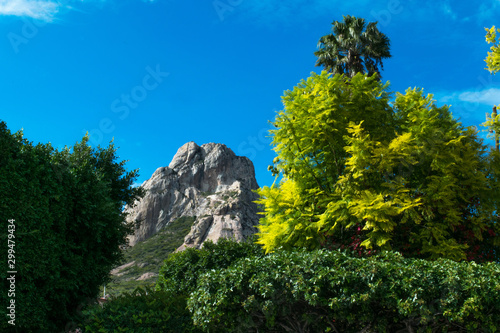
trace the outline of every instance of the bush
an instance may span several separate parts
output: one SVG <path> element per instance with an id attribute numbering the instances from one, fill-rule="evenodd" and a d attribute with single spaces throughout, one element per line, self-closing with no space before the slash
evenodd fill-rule
<path id="1" fill-rule="evenodd" d="M 207 331 L 244 332 L 430 332 L 495 332 L 500 325 L 500 265 L 492 263 L 481 265 L 472 262 L 458 262 L 442 259 L 431 261 L 403 258 L 399 253 L 387 252 L 368 258 L 353 258 L 339 251 L 316 250 L 312 252 L 295 252 L 281 251 L 262 257 L 243 259 L 224 269 L 212 270 L 200 277 L 197 288 L 188 298 L 188 306 L 193 315 L 194 323 Z"/>
<path id="2" fill-rule="evenodd" d="M 83 313 L 85 319 L 81 322 L 80 327 L 84 327 L 83 332 L 95 333 L 114 332 L 125 332 L 142 333 L 148 332 L 155 333 L 159 332 L 174 333 L 201 332 L 199 329 L 195 328 L 192 322 L 190 313 L 186 308 L 186 298 L 182 296 L 162 291 L 156 291 L 150 288 L 143 289 L 138 288 L 132 293 L 126 293 L 106 303 L 102 306 L 98 305 L 93 305 L 84 310 Z"/>
<path id="3" fill-rule="evenodd" d="M 181 252 L 171 254 L 162 267 L 157 282 L 156 289 L 184 295 L 189 295 L 192 291 L 196 289 L 199 278 L 202 274 L 210 270 L 217 269 L 226 268 L 241 258 L 252 257 L 256 256 L 259 257 L 264 255 L 260 246 L 251 241 L 243 242 L 238 242 L 228 239 L 222 238 L 216 243 L 209 241 L 205 242 L 201 250 L 189 248 Z"/>
<path id="4" fill-rule="evenodd" d="M 125 214 L 121 211 L 125 204 L 131 204 L 140 196 L 142 191 L 131 186 L 138 175 L 136 171 L 126 172 L 123 161 L 117 161 L 116 150 L 112 145 L 107 148 L 91 148 L 87 143 L 88 137 L 83 138 L 82 142 L 75 144 L 72 149 L 55 150 L 50 144 L 39 144 L 35 145 L 23 138 L 22 133 L 11 134 L 4 122 L 0 122 L 0 209 L 1 225 L 0 238 L 13 247 L 15 254 L 15 261 L 0 260 L 0 274 L 3 290 L 9 290 L 8 271 L 17 271 L 15 279 L 15 297 L 8 296 L 7 292 L 0 293 L 0 303 L 2 307 L 2 317 L 6 319 L 7 304 L 15 299 L 15 327 L 4 320 L 0 323 L 0 332 L 59 332 L 70 327 L 80 305 L 88 299 L 97 297 L 100 286 L 109 280 L 109 272 L 121 259 L 120 245 L 125 244 L 127 235 L 133 232 L 132 228 L 124 223 Z M 6 228 L 11 218 L 16 229 Z"/>

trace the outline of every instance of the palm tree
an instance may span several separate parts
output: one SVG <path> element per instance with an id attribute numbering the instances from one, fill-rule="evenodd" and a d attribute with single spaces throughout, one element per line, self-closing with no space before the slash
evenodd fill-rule
<path id="1" fill-rule="evenodd" d="M 358 73 L 366 73 L 370 76 L 376 73 L 380 80 L 380 75 L 379 66 L 383 69 L 382 59 L 391 57 L 390 50 L 390 42 L 387 36 L 379 31 L 377 27 L 377 22 L 370 22 L 367 26 L 364 19 L 348 15 L 343 17 L 344 22 L 334 21 L 332 29 L 333 33 L 320 38 L 318 45 L 319 50 L 314 53 L 318 58 L 315 66 L 324 66 L 325 70 L 337 74 L 345 74 L 351 78 Z"/>

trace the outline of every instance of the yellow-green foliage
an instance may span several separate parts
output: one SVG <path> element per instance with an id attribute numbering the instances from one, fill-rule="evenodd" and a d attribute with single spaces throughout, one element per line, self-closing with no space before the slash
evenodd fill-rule
<path id="1" fill-rule="evenodd" d="M 486 57 L 485 61 L 487 65 L 487 69 L 493 74 L 497 73 L 500 69 L 500 51 L 499 40 L 497 40 L 497 32 L 500 32 L 500 29 L 496 29 L 494 25 L 490 28 L 484 28 L 487 32 L 486 36 L 486 40 L 488 44 L 493 44 L 490 49 L 491 50 Z"/>
<path id="2" fill-rule="evenodd" d="M 405 95 L 399 93 L 391 104 L 385 86 L 360 74 L 349 80 L 340 75 L 333 76 L 323 73 L 302 82 L 292 91 L 288 91 L 283 98 L 285 109 L 278 114 L 274 123 L 276 129 L 272 131 L 274 148 L 277 154 L 274 169 L 284 176 L 279 186 L 263 187 L 259 192 L 265 209 L 260 228 L 259 241 L 269 253 L 280 246 L 315 248 L 326 242 L 335 247 L 378 249 L 394 249 L 416 257 L 485 260 L 482 256 L 498 254 L 500 229 L 496 212 L 498 208 L 498 178 L 492 168 L 491 159 L 473 129 L 463 127 L 453 118 L 447 107 L 436 107 L 431 95 L 425 96 L 420 89 L 408 89 Z"/>
<path id="3" fill-rule="evenodd" d="M 500 135 L 500 115 L 498 112 L 496 115 L 492 114 L 491 117 L 488 113 L 486 116 L 486 122 L 481 125 L 489 128 L 490 133 L 490 137 L 494 138 L 499 135 Z"/>
<path id="4" fill-rule="evenodd" d="M 500 40 L 497 40 L 497 32 L 500 32 L 500 29 L 496 29 L 494 25 L 490 28 L 484 28 L 487 32 L 486 36 L 486 40 L 489 45 L 489 43 L 493 44 L 490 49 L 491 50 L 485 60 L 487 64 L 487 68 L 485 68 L 491 72 L 489 73 L 496 74 L 500 69 Z M 482 126 L 488 127 L 491 133 L 495 133 L 492 137 L 497 137 L 500 132 L 500 115 L 498 114 L 495 116 L 493 113 L 491 116 L 487 113 L 486 122 Z"/>
<path id="5" fill-rule="evenodd" d="M 384 138 L 391 134 L 384 126 L 392 127 L 392 116 L 390 112 L 389 97 L 385 87 L 373 76 L 369 78 L 360 74 L 350 80 L 340 75 L 333 76 L 324 71 L 321 75 L 314 74 L 291 91 L 287 91 L 283 99 L 285 109 L 278 113 L 274 124 L 278 129 L 272 130 L 274 150 L 279 154 L 275 160 L 275 168 L 283 174 L 285 179 L 279 187 L 264 187 L 259 192 L 264 199 L 260 201 L 265 207 L 266 212 L 261 222 L 261 242 L 268 252 L 277 246 L 290 244 L 296 246 L 316 247 L 321 240 L 318 227 L 319 218 L 327 203 L 334 201 L 337 196 L 334 186 L 343 170 L 346 156 L 344 137 L 348 134 L 347 128 L 350 121 L 360 122 L 364 119 L 365 124 L 376 137 Z"/>

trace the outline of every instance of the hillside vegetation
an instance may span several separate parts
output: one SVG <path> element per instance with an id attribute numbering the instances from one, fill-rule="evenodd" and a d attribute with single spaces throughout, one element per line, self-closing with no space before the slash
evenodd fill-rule
<path id="1" fill-rule="evenodd" d="M 179 247 L 183 244 L 184 237 L 188 234 L 193 223 L 197 217 L 184 216 L 178 219 L 164 227 L 161 231 L 144 241 L 137 243 L 135 246 L 127 248 L 124 252 L 124 257 L 119 266 L 133 263 L 133 264 L 117 272 L 113 275 L 112 280 L 106 287 L 106 293 L 113 297 L 127 292 L 131 292 L 138 287 L 144 287 L 153 285 L 156 283 L 159 272 L 165 259 Z M 150 273 L 154 274 L 150 278 L 142 280 L 137 280 L 146 273 Z"/>

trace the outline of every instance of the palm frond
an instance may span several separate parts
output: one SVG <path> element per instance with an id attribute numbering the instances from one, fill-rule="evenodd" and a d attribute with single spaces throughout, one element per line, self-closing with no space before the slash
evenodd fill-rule
<path id="1" fill-rule="evenodd" d="M 315 66 L 323 66 L 324 69 L 335 74 L 345 74 L 349 77 L 352 77 L 358 73 L 366 73 L 370 75 L 376 73 L 380 79 L 380 72 L 379 67 L 383 70 L 383 65 L 382 60 L 391 57 L 390 50 L 390 42 L 388 37 L 378 30 L 376 21 L 366 24 L 365 19 L 347 15 L 343 17 L 343 21 L 336 21 L 332 22 L 332 33 L 321 37 L 318 43 L 318 50 L 314 53 L 318 58 Z"/>

